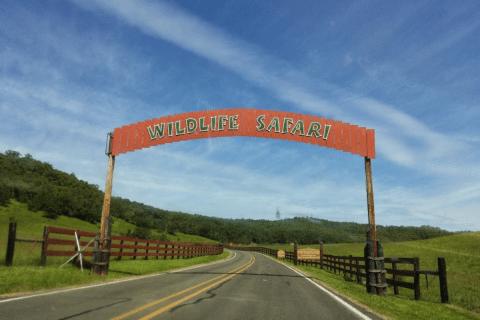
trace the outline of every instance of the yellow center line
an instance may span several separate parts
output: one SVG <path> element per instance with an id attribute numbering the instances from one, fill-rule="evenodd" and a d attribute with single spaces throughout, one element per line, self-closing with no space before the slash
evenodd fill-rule
<path id="1" fill-rule="evenodd" d="M 251 261 L 253 265 L 252 259 L 255 259 L 251 255 L 249 262 L 245 264 L 226 273 L 211 279 L 201 283 L 168 296 L 138 308 L 130 311 L 117 317 L 110 319 L 113 320 L 120 320 L 146 309 L 163 302 L 185 293 L 192 290 L 223 277 L 227 276 L 229 273 L 233 273 L 247 265 L 251 263 Z"/>
<path id="2" fill-rule="evenodd" d="M 140 319 L 141 320 L 147 320 L 152 318 L 170 309 L 187 300 L 220 284 L 242 272 L 247 269 L 252 265 L 254 264 L 255 260 L 253 257 L 253 262 L 249 263 L 247 266 L 236 273 L 231 275 L 212 284 L 200 290 L 189 295 L 158 310 Z"/>

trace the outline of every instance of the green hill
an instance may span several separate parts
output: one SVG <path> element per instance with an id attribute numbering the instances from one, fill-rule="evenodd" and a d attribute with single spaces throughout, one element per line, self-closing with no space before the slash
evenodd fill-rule
<path id="1" fill-rule="evenodd" d="M 212 239 L 221 242 L 269 244 L 276 243 L 290 243 L 296 240 L 300 244 L 318 243 L 319 239 L 326 243 L 364 243 L 366 224 L 350 222 L 334 222 L 322 219 L 306 218 L 298 218 L 277 220 L 225 219 L 165 210 L 113 196 L 111 204 L 111 216 L 129 223 L 130 234 L 139 237 L 151 237 L 162 234 L 174 235 L 181 233 Z M 74 173 L 69 174 L 55 169 L 50 164 L 36 160 L 29 154 L 22 157 L 18 152 L 10 150 L 0 154 L 0 206 L 8 205 L 10 199 L 26 204 L 29 211 L 40 212 L 44 217 L 61 220 L 65 217 L 75 218 L 94 224 L 99 222 L 104 194 L 96 185 L 77 179 Z M 383 243 L 434 238 L 451 234 L 450 232 L 429 226 L 415 227 L 377 225 L 377 238 Z"/>

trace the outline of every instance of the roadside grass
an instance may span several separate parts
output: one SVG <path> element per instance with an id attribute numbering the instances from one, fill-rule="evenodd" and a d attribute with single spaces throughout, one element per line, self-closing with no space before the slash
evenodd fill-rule
<path id="1" fill-rule="evenodd" d="M 413 290 L 399 288 L 399 296 L 393 296 L 393 287 L 388 288 L 386 299 L 372 304 L 372 308 L 382 313 L 393 312 L 395 318 L 402 319 L 423 317 L 428 318 L 437 318 L 438 310 L 438 318 L 452 316 L 451 318 L 465 317 L 470 320 L 470 313 L 476 319 L 480 319 L 480 256 L 478 248 L 480 241 L 480 232 L 447 236 L 433 239 L 382 244 L 386 257 L 420 257 L 420 270 L 438 270 L 437 257 L 445 258 L 447 269 L 447 281 L 449 297 L 449 304 L 441 304 L 440 295 L 439 281 L 437 276 L 428 276 L 428 289 L 427 285 L 427 278 L 422 274 L 420 279 L 421 289 L 421 299 L 415 302 Z M 328 271 L 308 266 L 297 266 L 301 269 L 307 271 L 320 280 L 338 290 L 354 297 L 362 297 L 362 301 L 377 301 L 377 297 L 365 294 L 365 286 L 346 282 L 343 277 Z M 353 243 L 349 244 L 324 244 L 324 254 L 347 256 L 363 256 L 364 243 Z M 289 251 L 293 251 L 293 246 L 270 246 L 270 248 Z M 417 310 L 425 305 L 425 313 L 414 314 L 410 309 Z M 413 270 L 413 265 L 399 265 L 399 269 Z M 305 245 L 297 247 L 300 249 L 309 247 L 319 249 L 319 245 Z M 403 277 L 402 281 L 413 282 L 413 277 Z M 389 301 L 384 307 L 383 301 Z M 386 276 L 392 278 L 391 274 Z M 466 316 L 461 310 L 465 311 Z"/>
<path id="2" fill-rule="evenodd" d="M 224 253 L 214 256 L 205 256 L 186 259 L 173 259 L 143 260 L 111 261 L 110 263 L 108 276 L 91 275 L 88 268 L 82 273 L 80 269 L 69 264 L 60 269 L 58 265 L 50 265 L 45 267 L 29 266 L 0 267 L 0 296 L 8 294 L 63 288 L 109 282 L 123 278 L 159 273 L 201 264 L 205 264 L 227 258 L 230 252 L 224 251 Z"/>
<path id="3" fill-rule="evenodd" d="M 98 232 L 100 228 L 100 223 L 93 224 L 74 218 L 60 216 L 54 220 L 43 217 L 43 212 L 29 212 L 27 205 L 11 200 L 9 207 L 0 207 L 0 295 L 68 287 L 106 282 L 122 278 L 164 272 L 170 270 L 211 262 L 226 258 L 229 254 L 228 252 L 215 256 L 205 256 L 186 259 L 155 259 L 151 256 L 147 261 L 143 258 L 123 257 L 120 262 L 112 258 L 110 264 L 108 277 L 90 275 L 90 270 L 86 269 L 83 273 L 76 267 L 69 264 L 59 268 L 70 257 L 55 257 L 49 256 L 45 267 L 40 267 L 41 243 L 16 242 L 13 263 L 13 267 L 5 267 L 5 259 L 8 236 L 8 229 L 10 217 L 14 218 L 17 223 L 17 229 L 16 234 L 17 238 L 42 239 L 44 226 L 50 226 L 94 232 Z M 209 239 L 197 236 L 177 233 L 173 235 L 167 234 L 168 241 L 193 242 L 216 242 Z M 118 218 L 113 218 L 112 234 L 118 235 L 127 233 L 128 229 L 134 230 L 136 226 Z M 73 251 L 72 246 L 55 246 L 55 250 L 64 250 Z M 72 239 L 72 236 L 55 234 L 54 238 L 67 239 Z M 152 234 L 157 234 L 157 230 L 151 230 Z M 81 238 L 83 241 L 92 239 Z"/>
<path id="4" fill-rule="evenodd" d="M 364 286 L 345 281 L 343 276 L 334 275 L 330 272 L 309 266 L 305 266 L 297 265 L 296 267 L 305 272 L 310 277 L 318 280 L 328 288 L 349 300 L 356 301 L 385 316 L 399 320 L 426 319 L 479 319 L 479 317 L 473 313 L 451 304 L 434 303 L 422 300 L 418 301 L 413 300 L 401 295 L 395 296 L 391 294 L 381 297 L 375 295 L 367 294 Z M 293 263 L 277 259 L 289 265 L 293 266 Z"/>
<path id="5" fill-rule="evenodd" d="M 23 238 L 36 239 L 40 240 L 43 236 L 43 230 L 44 226 L 49 226 L 93 232 L 99 232 L 100 228 L 100 223 L 93 224 L 79 219 L 64 216 L 60 216 L 56 219 L 50 219 L 43 217 L 43 211 L 35 212 L 29 211 L 27 204 L 20 203 L 12 199 L 7 207 L 0 207 L 0 266 L 5 265 L 5 258 L 8 239 L 8 229 L 10 217 L 13 217 L 17 223 L 16 238 Z M 13 262 L 13 266 L 30 265 L 39 265 L 41 252 L 41 242 L 33 243 L 16 242 Z M 194 235 L 188 235 L 178 232 L 174 235 L 166 234 L 168 241 L 191 242 L 217 242 L 209 239 Z M 126 234 L 129 229 L 133 231 L 137 226 L 118 218 L 113 217 L 112 234 L 117 235 Z M 69 257 L 47 257 L 47 265 L 57 265 L 66 261 Z M 55 250 L 65 250 L 72 251 L 73 247 L 63 246 L 55 246 Z M 72 236 L 55 234 L 53 237 L 61 239 L 68 239 L 72 240 Z M 157 230 L 151 229 L 152 235 L 159 235 Z M 134 257 L 123 257 L 123 260 L 130 260 Z M 83 238 L 80 240 L 84 241 L 87 239 Z"/>

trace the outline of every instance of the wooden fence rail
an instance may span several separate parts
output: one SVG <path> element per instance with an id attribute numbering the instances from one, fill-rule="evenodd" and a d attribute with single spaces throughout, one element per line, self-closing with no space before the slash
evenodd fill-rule
<path id="1" fill-rule="evenodd" d="M 393 286 L 395 295 L 399 294 L 399 287 L 414 290 L 414 294 L 415 300 L 419 300 L 421 295 L 420 288 L 420 274 L 439 276 L 440 285 L 440 294 L 442 303 L 448 303 L 448 293 L 445 258 L 438 258 L 438 270 L 433 271 L 429 270 L 420 270 L 419 258 L 384 258 L 385 264 L 391 264 L 391 268 L 385 268 L 388 274 L 392 275 L 392 278 L 385 279 L 389 285 Z M 298 259 L 297 263 L 303 265 L 309 265 L 329 270 L 335 273 L 343 274 L 347 281 L 350 280 L 363 285 L 363 280 L 366 276 L 365 269 L 365 257 L 342 256 L 338 256 L 323 254 L 323 250 L 320 250 L 321 254 L 319 260 L 310 260 Z M 254 251 L 271 255 L 276 256 L 278 251 L 273 249 L 260 247 L 232 247 L 231 249 L 247 251 Z M 285 257 L 281 259 L 295 262 L 295 252 L 291 252 L 285 251 Z M 413 265 L 413 270 L 398 270 L 398 264 Z M 399 276 L 413 277 L 413 283 L 399 280 Z"/>
<path id="2" fill-rule="evenodd" d="M 133 238 L 122 236 L 111 236 L 112 239 L 110 256 L 119 260 L 126 255 L 134 258 L 141 257 L 147 259 L 150 257 L 160 257 L 173 259 L 182 257 L 184 259 L 206 255 L 217 255 L 223 253 L 223 247 L 214 245 L 214 243 L 203 244 L 190 242 L 172 242 Z M 77 234 L 81 248 L 89 244 L 90 240 L 95 237 L 97 233 L 78 230 L 67 229 L 47 226 L 44 229 L 43 239 L 38 240 L 32 239 L 22 239 L 16 238 L 16 222 L 11 222 L 9 228 L 9 235 L 7 247 L 6 262 L 6 266 L 11 266 L 13 259 L 15 241 L 42 242 L 41 260 L 40 265 L 45 265 L 48 256 L 73 256 L 78 251 L 74 235 Z M 82 252 L 82 256 L 93 256 L 93 251 L 88 249 L 95 247 L 93 243 L 90 243 L 89 248 Z M 70 239 L 52 238 L 53 234 L 68 235 L 74 236 Z M 72 250 L 58 250 L 53 246 L 69 246 Z M 88 241 L 81 241 L 81 238 L 88 238 Z"/>
<path id="3" fill-rule="evenodd" d="M 252 251 L 270 255 L 277 257 L 278 251 L 279 250 L 276 250 L 264 247 L 236 247 L 232 246 L 224 245 L 225 248 L 236 250 L 245 251 Z"/>

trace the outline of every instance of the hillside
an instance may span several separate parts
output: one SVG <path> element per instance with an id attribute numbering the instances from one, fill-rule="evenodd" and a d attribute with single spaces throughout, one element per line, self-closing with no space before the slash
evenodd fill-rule
<path id="1" fill-rule="evenodd" d="M 173 235 L 179 232 L 211 239 L 221 242 L 250 243 L 268 244 L 273 243 L 289 243 L 296 240 L 301 244 L 318 243 L 319 239 L 327 243 L 364 243 L 366 224 L 347 222 L 334 222 L 322 219 L 306 218 L 298 218 L 277 220 L 225 219 L 165 210 L 113 196 L 111 206 L 111 215 L 135 226 L 128 234 L 140 237 L 150 237 L 164 233 Z M 77 179 L 74 173 L 69 174 L 53 168 L 51 164 L 36 160 L 29 154 L 22 157 L 18 152 L 10 150 L 0 154 L 0 206 L 8 205 L 10 199 L 26 204 L 29 210 L 47 218 L 56 219 L 63 217 L 71 217 L 94 224 L 100 222 L 103 200 L 103 193 L 96 185 Z M 434 238 L 451 234 L 450 232 L 429 226 L 415 227 L 383 226 L 377 225 L 377 237 L 383 243 Z"/>

